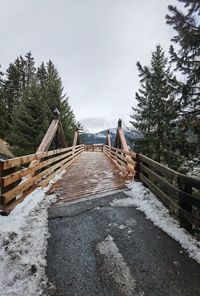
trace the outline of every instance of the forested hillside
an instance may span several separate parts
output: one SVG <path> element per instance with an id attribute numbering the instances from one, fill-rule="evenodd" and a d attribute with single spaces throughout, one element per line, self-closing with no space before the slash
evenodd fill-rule
<path id="1" fill-rule="evenodd" d="M 194 161 L 198 164 L 200 156 L 200 24 L 199 20 L 200 14 L 200 5 L 199 0 L 178 0 L 185 5 L 180 10 L 176 7 L 171 5 L 168 7 L 169 13 L 166 17 L 167 24 L 173 27 L 175 35 L 171 40 L 173 44 L 170 48 L 168 57 L 160 45 L 157 46 L 151 57 L 151 61 L 149 65 L 142 65 L 139 61 L 137 64 L 140 80 L 140 88 L 136 94 L 137 106 L 132 108 L 131 120 L 132 126 L 143 133 L 144 138 L 138 140 L 136 149 L 146 155 L 175 169 L 179 169 L 185 163 L 189 160 Z"/>
<path id="2" fill-rule="evenodd" d="M 0 137 L 11 144 L 14 155 L 22 155 L 35 152 L 45 133 L 53 117 L 53 109 L 58 108 L 60 112 L 60 116 L 68 144 L 71 144 L 74 131 L 77 125 L 74 114 L 68 102 L 68 98 L 63 91 L 63 85 L 59 74 L 52 61 L 49 60 L 46 64 L 43 62 L 37 67 L 30 51 L 24 57 L 22 56 L 18 57 L 10 64 L 5 72 L 6 73 L 0 72 Z"/>

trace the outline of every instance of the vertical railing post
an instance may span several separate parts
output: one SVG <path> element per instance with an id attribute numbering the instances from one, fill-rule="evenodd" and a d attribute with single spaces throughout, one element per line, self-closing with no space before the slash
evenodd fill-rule
<path id="1" fill-rule="evenodd" d="M 187 211 L 188 212 L 192 214 L 192 207 L 191 203 L 188 202 L 182 199 L 181 192 L 185 192 L 192 195 L 192 189 L 191 185 L 187 184 L 183 184 L 185 183 L 181 182 L 180 175 L 178 175 L 177 182 L 178 188 L 180 189 L 179 198 L 179 205 L 182 209 Z M 179 214 L 180 226 L 188 230 L 190 233 L 194 231 L 193 230 L 192 223 L 190 223 L 185 219 L 184 215 L 180 209 Z"/>
<path id="2" fill-rule="evenodd" d="M 138 180 L 139 180 L 140 168 L 140 162 L 139 153 L 136 153 L 136 157 L 137 158 L 133 159 L 136 163 L 135 168 L 134 166 L 135 174 L 134 178 Z"/>
<path id="3" fill-rule="evenodd" d="M 2 203 L 2 180 L 1 182 L 2 174 L 2 170 L 1 165 L 2 167 L 2 162 L 0 159 L 0 207 Z"/>

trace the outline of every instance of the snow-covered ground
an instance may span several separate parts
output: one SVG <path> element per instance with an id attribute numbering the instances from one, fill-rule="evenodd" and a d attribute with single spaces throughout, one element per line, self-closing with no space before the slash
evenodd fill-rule
<path id="1" fill-rule="evenodd" d="M 196 158 L 192 159 L 194 160 L 188 160 L 186 161 L 182 164 L 180 169 L 186 173 L 189 177 L 191 177 L 195 178 L 200 179 L 200 160 Z"/>
<path id="2" fill-rule="evenodd" d="M 45 295 L 47 280 L 45 273 L 47 240 L 49 236 L 47 219 L 48 215 L 47 211 L 52 202 L 56 201 L 56 195 L 50 195 L 45 198 L 45 194 L 49 189 L 52 183 L 56 182 L 64 172 L 61 174 L 56 176 L 51 182 L 49 186 L 43 189 L 39 188 L 34 191 L 7 216 L 0 216 L 0 295 L 3 296 L 26 296 L 24 295 L 33 296 Z"/>
<path id="3" fill-rule="evenodd" d="M 200 264 L 200 243 L 185 230 L 186 229 L 181 228 L 177 220 L 174 219 L 169 213 L 168 209 L 156 198 L 154 194 L 150 192 L 150 190 L 145 187 L 139 182 L 131 182 L 128 186 L 131 190 L 125 192 L 129 197 L 122 199 L 118 200 L 114 200 L 111 204 L 111 206 L 118 207 L 130 207 L 134 206 L 135 207 L 146 215 L 147 219 L 151 220 L 154 224 L 156 226 L 160 228 L 170 236 L 174 239 L 179 242 L 182 247 L 188 252 L 189 256 L 196 260 Z"/>

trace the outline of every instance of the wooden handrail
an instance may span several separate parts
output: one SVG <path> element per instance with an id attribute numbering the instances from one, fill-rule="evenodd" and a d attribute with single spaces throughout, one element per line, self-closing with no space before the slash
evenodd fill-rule
<path id="1" fill-rule="evenodd" d="M 104 145 L 102 144 L 93 144 L 91 145 L 84 145 L 84 147 L 85 151 L 96 152 L 102 152 L 103 150 Z"/>
<path id="2" fill-rule="evenodd" d="M 179 219 L 182 226 L 191 231 L 196 227 L 200 227 L 200 180 L 186 176 L 167 167 L 141 154 L 137 154 L 133 152 L 124 150 L 110 146 L 104 144 L 104 152 L 112 161 L 125 177 L 128 175 L 136 178 L 136 176 L 166 205 Z"/>
<path id="3" fill-rule="evenodd" d="M 46 184 L 46 180 L 51 180 L 56 174 L 70 165 L 84 150 L 84 145 L 78 145 L 78 146 L 59 149 L 20 157 L 0 162 L 0 181 L 1 189 L 0 204 L 4 206 L 6 212 L 6 205 L 13 201 L 15 206 L 17 203 L 16 197 L 20 195 L 19 203 L 25 197 L 27 192 L 30 192 L 34 187 L 32 186 L 43 186 Z M 9 209 L 13 207 L 9 205 Z M 30 166 L 29 164 L 33 164 Z"/>
<path id="4" fill-rule="evenodd" d="M 121 149 L 106 145 L 104 145 L 104 149 L 103 150 L 104 152 L 111 160 L 117 167 L 125 177 L 128 177 L 133 178 L 136 174 L 137 169 L 136 162 L 136 155 L 135 153 L 130 151 L 126 151 Z"/>
<path id="5" fill-rule="evenodd" d="M 139 154 L 138 159 L 139 177 L 144 184 L 153 192 L 157 195 L 160 200 L 178 217 L 182 226 L 192 232 L 195 227 L 200 227 L 200 216 L 199 212 L 200 208 L 200 180 L 184 175 L 169 168 L 143 155 Z"/>

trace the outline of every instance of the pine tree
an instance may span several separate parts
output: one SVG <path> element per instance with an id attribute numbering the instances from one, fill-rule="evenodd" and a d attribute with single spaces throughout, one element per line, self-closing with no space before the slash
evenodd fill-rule
<path id="1" fill-rule="evenodd" d="M 68 101 L 69 98 L 67 97 L 68 98 L 64 98 L 61 103 L 61 120 L 66 138 L 69 145 L 72 145 L 73 141 L 74 133 L 77 127 L 78 127 L 78 123 L 76 123 L 74 114 Z"/>
<path id="2" fill-rule="evenodd" d="M 139 72 L 141 87 L 138 93 L 136 93 L 137 107 L 133 109 L 133 114 L 131 115 L 132 121 L 131 120 L 132 125 L 144 134 L 144 139 L 139 140 L 138 147 L 142 153 L 158 161 L 166 164 L 170 164 L 172 160 L 171 156 L 173 149 L 174 141 L 173 143 L 175 122 L 177 115 L 177 108 L 173 93 L 173 87 L 170 85 L 174 78 L 171 72 L 166 58 L 163 49 L 158 45 L 152 55 L 151 63 L 150 67 L 143 67 L 138 61 L 137 65 Z"/>
<path id="3" fill-rule="evenodd" d="M 177 35 L 172 38 L 172 41 L 178 45 L 178 49 L 175 50 L 173 46 L 170 47 L 171 60 L 176 64 L 176 69 L 182 73 L 186 79 L 186 83 L 179 83 L 179 89 L 181 92 L 181 96 L 183 107 L 187 107 L 185 110 L 186 113 L 192 112 L 196 113 L 197 109 L 200 113 L 200 102 L 199 98 L 200 92 L 200 27 L 198 16 L 200 15 L 200 4 L 198 0 L 178 0 L 179 2 L 183 2 L 186 9 L 185 13 L 181 11 L 175 7 L 171 5 L 169 6 L 169 10 L 171 14 L 166 16 L 167 22 L 170 25 L 172 25 L 177 34 Z"/>
<path id="4" fill-rule="evenodd" d="M 46 65 L 43 62 L 36 71 L 34 59 L 30 51 L 24 57 L 20 56 L 14 62 L 10 64 L 6 72 L 6 77 L 0 85 L 0 122 L 2 129 L 0 127 L 0 135 L 4 136 L 5 131 L 6 129 L 6 135 L 14 148 L 14 153 L 17 155 L 31 153 L 35 152 L 53 118 L 53 109 L 59 108 L 61 121 L 63 126 L 66 139 L 69 145 L 72 144 L 73 136 L 76 125 L 75 116 L 69 104 L 68 99 L 64 93 L 63 95 L 63 87 L 61 79 L 57 70 L 50 60 Z M 4 121 L 4 112 L 6 115 L 6 121 Z M 4 128 L 4 123 L 6 123 L 6 128 Z M 1 94 L 1 88 L 2 90 L 2 97 Z"/>
<path id="5" fill-rule="evenodd" d="M 38 88 L 38 84 L 36 80 L 32 79 L 28 89 L 25 90 L 21 100 L 13 115 L 13 122 L 11 128 L 12 133 L 11 134 L 11 139 L 14 146 L 14 151 L 15 155 L 21 155 L 25 154 L 34 153 L 39 145 L 48 127 L 49 123 L 47 116 L 47 107 L 41 96 L 40 89 Z"/>
<path id="6" fill-rule="evenodd" d="M 18 57 L 13 64 L 11 63 L 8 68 L 6 72 L 6 77 L 4 80 L 4 84 L 3 91 L 5 99 L 7 111 L 7 119 L 8 123 L 12 123 L 12 116 L 15 109 L 17 107 L 22 95 L 23 78 L 22 73 L 22 66 L 20 61 Z"/>
<path id="7" fill-rule="evenodd" d="M 45 96 L 45 92 L 47 77 L 47 73 L 46 68 L 44 62 L 42 62 L 42 64 L 38 67 L 36 75 L 38 80 L 38 82 L 40 86 L 42 93 L 43 91 L 43 96 Z"/>
<path id="8" fill-rule="evenodd" d="M 63 95 L 63 87 L 62 82 L 57 70 L 51 60 L 47 63 L 46 70 L 45 89 L 44 94 L 47 104 L 49 108 L 49 119 L 51 119 L 52 115 L 52 111 L 56 108 L 58 108 L 60 112 L 60 116 L 63 127 L 67 141 L 69 145 L 72 144 L 73 139 L 73 135 L 76 127 L 76 123 L 74 114 L 69 104 L 68 99 L 64 93 Z M 42 71 L 43 71 L 44 74 L 44 68 Z M 40 70 L 42 69 L 41 67 Z"/>
<path id="9" fill-rule="evenodd" d="M 169 9 L 170 14 L 166 16 L 167 23 L 172 26 L 176 32 L 176 36 L 171 39 L 176 45 L 175 49 L 172 45 L 170 48 L 171 61 L 176 65 L 176 70 L 180 72 L 183 78 L 177 85 L 176 87 L 179 94 L 179 99 L 181 110 L 179 117 L 179 133 L 183 143 L 181 150 L 181 152 L 187 159 L 199 155 L 200 138 L 199 133 L 200 125 L 199 121 L 200 107 L 200 24 L 199 20 L 200 12 L 200 4 L 199 0 L 177 0 L 180 2 L 184 3 L 184 9 L 180 10 L 170 4 Z M 194 134 L 193 141 L 191 143 L 191 137 L 188 137 L 188 134 Z"/>
<path id="10" fill-rule="evenodd" d="M 27 88 L 31 86 L 32 80 L 34 78 L 36 70 L 35 66 L 34 57 L 33 59 L 32 54 L 33 53 L 29 52 L 25 55 L 25 88 Z"/>
<path id="11" fill-rule="evenodd" d="M 3 93 L 3 73 L 4 72 L 0 71 L 0 137 L 5 138 L 6 136 L 7 123 L 6 120 L 6 106 Z"/>

